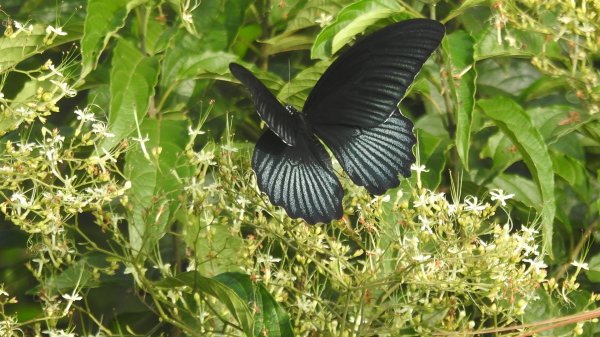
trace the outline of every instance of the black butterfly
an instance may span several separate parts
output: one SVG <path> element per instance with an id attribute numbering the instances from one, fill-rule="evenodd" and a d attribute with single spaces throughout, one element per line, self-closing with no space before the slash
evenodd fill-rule
<path id="1" fill-rule="evenodd" d="M 251 72 L 239 64 L 230 63 L 230 71 L 249 90 L 259 115 L 269 127 L 257 142 L 253 156 L 252 163 L 260 190 L 266 193 L 273 204 L 283 207 L 291 218 L 302 218 L 309 223 L 328 222 L 343 216 L 342 203 L 343 192 L 339 181 L 333 171 L 330 156 L 316 136 L 330 149 L 353 182 L 366 188 L 370 193 L 378 195 L 399 184 L 398 174 L 410 177 L 410 165 L 416 161 L 411 149 L 416 143 L 412 122 L 401 114 L 397 106 L 424 63 L 441 42 L 445 29 L 441 22 L 425 19 L 413 19 L 393 24 L 377 31 L 356 43 L 340 55 L 323 74 L 306 100 L 302 114 L 291 106 L 281 104 Z"/>

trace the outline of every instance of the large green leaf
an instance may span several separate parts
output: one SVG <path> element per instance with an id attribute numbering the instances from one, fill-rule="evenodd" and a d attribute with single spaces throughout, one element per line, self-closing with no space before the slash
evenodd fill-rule
<path id="1" fill-rule="evenodd" d="M 188 287 L 193 291 L 198 291 L 216 298 L 219 302 L 226 306 L 230 313 L 238 322 L 246 336 L 252 337 L 255 336 L 254 331 L 254 316 L 251 311 L 247 302 L 243 299 L 231 288 L 218 280 L 206 277 L 197 272 L 185 272 L 178 275 L 156 283 L 158 287 L 170 288 L 177 287 Z"/>
<path id="2" fill-rule="evenodd" d="M 68 34 L 63 36 L 58 36 L 49 44 L 44 43 L 44 38 L 46 35 L 46 26 L 38 25 L 33 25 L 31 33 L 21 32 L 12 36 L 0 36 L 0 75 L 10 70 L 22 61 L 34 55 L 42 53 L 47 50 L 55 47 L 78 39 L 81 35 L 81 27 L 74 25 L 65 26 L 63 30 Z"/>
<path id="3" fill-rule="evenodd" d="M 114 52 L 110 77 L 110 87 L 111 99 L 108 126 L 108 131 L 115 136 L 106 139 L 100 144 L 100 148 L 107 150 L 118 144 L 121 140 L 130 135 L 136 128 L 136 118 L 138 124 L 142 123 L 149 108 L 151 99 L 153 98 L 158 77 L 158 58 L 146 56 L 125 39 L 120 39 L 115 47 Z"/>
<path id="4" fill-rule="evenodd" d="M 340 48 L 348 41 L 376 21 L 381 18 L 390 17 L 394 14 L 401 11 L 401 8 L 397 1 L 387 0 L 361 0 L 350 5 L 341 10 L 333 23 L 323 29 L 318 35 L 311 50 L 311 58 L 324 59 L 328 58 Z"/>
<path id="5" fill-rule="evenodd" d="M 450 84 L 450 90 L 453 97 L 454 106 L 453 107 L 456 123 L 456 139 L 455 141 L 458 154 L 465 168 L 469 171 L 469 163 L 468 163 L 471 132 L 472 115 L 474 109 L 475 83 L 477 74 L 475 70 L 473 56 L 473 50 L 474 40 L 469 34 L 463 31 L 456 31 L 445 38 L 442 45 L 447 55 L 447 63 L 451 71 L 451 76 L 448 76 Z"/>
<path id="6" fill-rule="evenodd" d="M 131 247 L 136 251 L 146 251 L 154 248 L 160 238 L 164 235 L 179 204 L 178 196 L 183 188 L 182 184 L 183 178 L 188 177 L 190 173 L 183 152 L 188 140 L 187 131 L 187 123 L 183 121 L 146 119 L 140 127 L 140 135 L 148 140 L 137 143 L 126 153 L 124 174 L 133 186 L 128 190 L 129 204 L 128 221 Z M 160 153 L 157 157 L 152 154 L 155 149 L 160 149 Z"/>
<path id="7" fill-rule="evenodd" d="M 224 273 L 211 278 L 204 277 L 199 272 L 186 272 L 157 283 L 158 287 L 178 287 L 185 286 L 217 298 L 224 305 L 240 324 L 247 337 L 258 337 L 267 335 L 271 337 L 290 337 L 294 336 L 289 316 L 266 289 L 264 286 L 250 280 L 249 276 L 241 273 Z"/>
<path id="8" fill-rule="evenodd" d="M 102 51 L 105 49 L 111 37 L 121 28 L 125 25 L 125 20 L 130 10 L 139 4 L 144 2 L 144 0 L 136 0 L 132 1 L 126 0 L 113 0 L 109 1 L 103 0 L 88 0 L 87 15 L 85 20 L 83 37 L 81 41 L 82 69 L 80 77 L 84 78 L 94 69 Z"/>
<path id="9" fill-rule="evenodd" d="M 244 300 L 253 307 L 254 317 L 254 336 L 262 336 L 266 332 L 273 337 L 281 337 L 294 336 L 288 314 L 283 309 L 275 300 L 265 287 L 261 285 L 251 281 L 248 275 L 239 273 L 223 273 L 214 278 L 232 289 Z"/>
<path id="10" fill-rule="evenodd" d="M 540 204 L 533 204 L 541 213 L 541 219 L 544 237 L 544 248 L 551 253 L 553 226 L 556 208 L 554 192 L 554 173 L 552 167 L 552 163 L 547 146 L 542 136 L 534 126 L 530 118 L 516 102 L 506 97 L 498 97 L 493 99 L 481 100 L 477 104 L 485 114 L 494 121 L 497 126 L 510 138 L 522 156 L 539 189 L 541 200 Z"/>

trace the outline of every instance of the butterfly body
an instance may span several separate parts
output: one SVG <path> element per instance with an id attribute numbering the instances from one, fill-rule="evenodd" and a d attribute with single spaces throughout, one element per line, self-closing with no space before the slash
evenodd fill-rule
<path id="1" fill-rule="evenodd" d="M 259 115 L 269 128 L 257 142 L 252 161 L 258 185 L 274 205 L 282 206 L 290 217 L 303 219 L 310 223 L 328 222 L 343 215 L 341 203 L 343 196 L 341 185 L 333 170 L 330 157 L 320 139 L 330 150 L 353 182 L 378 195 L 399 184 L 398 175 L 410 176 L 410 165 L 416 161 L 411 149 L 416 143 L 412 122 L 401 114 L 397 106 L 423 64 L 440 43 L 444 33 L 444 26 L 434 20 L 414 19 L 393 24 L 362 39 L 339 56 L 317 82 L 307 99 L 302 112 L 289 105 L 283 106 L 252 73 L 242 66 L 234 63 L 230 64 L 230 70 L 249 90 Z"/>

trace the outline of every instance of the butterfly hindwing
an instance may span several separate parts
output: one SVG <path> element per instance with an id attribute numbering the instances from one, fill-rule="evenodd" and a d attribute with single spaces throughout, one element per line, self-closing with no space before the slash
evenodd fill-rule
<path id="1" fill-rule="evenodd" d="M 416 160 L 411 150 L 417 141 L 412 131 L 413 123 L 396 110 L 386 121 L 377 126 L 369 128 L 363 128 L 351 126 L 327 126 L 326 132 L 322 132 L 317 126 L 316 130 L 323 141 L 327 144 L 340 164 L 355 184 L 363 186 L 372 194 L 379 195 L 399 184 L 398 173 L 406 177 L 410 176 L 410 165 Z"/>
<path id="2" fill-rule="evenodd" d="M 392 113 L 426 60 L 439 45 L 444 34 L 445 29 L 443 25 L 436 21 L 424 19 L 412 19 L 390 25 L 364 38 L 349 48 L 336 59 L 319 80 L 309 95 L 303 109 L 312 125 L 336 125 L 340 124 L 367 127 L 377 126 L 386 120 Z"/>
<path id="3" fill-rule="evenodd" d="M 261 191 L 265 192 L 273 204 L 284 208 L 290 217 L 295 218 L 299 217 L 312 224 L 319 222 L 329 222 L 342 216 L 342 207 L 341 203 L 343 192 L 340 184 L 332 169 L 330 159 L 324 147 L 318 142 L 314 136 L 306 134 L 305 137 L 300 137 L 294 146 L 287 145 L 276 135 L 268 129 L 258 141 L 255 148 L 252 161 L 252 167 L 256 174 L 258 185 Z"/>
<path id="4" fill-rule="evenodd" d="M 276 98 L 249 70 L 238 64 L 234 63 L 230 63 L 229 67 L 231 72 L 250 92 L 254 104 L 260 117 L 277 136 L 287 144 L 293 145 L 296 143 L 298 135 L 297 131 L 297 126 L 292 115 Z"/>

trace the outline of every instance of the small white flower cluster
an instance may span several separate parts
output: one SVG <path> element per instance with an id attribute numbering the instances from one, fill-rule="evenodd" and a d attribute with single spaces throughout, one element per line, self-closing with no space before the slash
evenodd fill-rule
<path id="1" fill-rule="evenodd" d="M 547 275 L 536 244 L 538 231 L 532 227 L 523 226 L 521 230 L 514 230 L 508 225 L 500 225 L 491 220 L 499 206 L 504 208 L 513 196 L 498 189 L 490 191 L 491 203 L 487 203 L 474 196 L 466 196 L 463 202 L 449 202 L 444 194 L 422 189 L 412 197 L 412 208 L 402 197 L 393 202 L 395 213 L 387 216 L 375 208 L 392 201 L 387 197 L 351 201 L 360 212 L 355 235 L 362 235 L 353 239 L 350 228 L 324 231 L 322 226 L 309 226 L 302 223 L 270 223 L 257 233 L 262 245 L 255 245 L 249 256 L 256 256 L 254 266 L 245 269 L 267 285 L 280 301 L 285 302 L 294 309 L 292 313 L 297 319 L 296 333 L 301 334 L 352 333 L 357 325 L 361 331 L 369 331 L 371 324 L 385 324 L 390 331 L 411 327 L 421 333 L 428 333 L 432 327 L 458 331 L 475 327 L 474 318 L 466 313 L 480 311 L 486 317 L 495 317 L 501 325 L 522 315 L 529 302 L 535 300 L 534 291 Z M 327 299 L 333 289 L 344 296 L 344 302 L 332 302 Z M 441 319 L 436 323 L 426 322 L 425 314 L 438 311 Z M 341 324 L 338 318 L 331 320 L 337 311 L 347 313 L 346 322 Z M 369 304 L 377 297 L 377 310 L 371 311 Z M 366 222 L 372 223 L 373 230 L 364 231 Z M 378 214 L 378 221 L 367 214 L 372 211 Z M 424 167 L 415 166 L 415 171 L 426 172 Z M 277 258 L 270 249 L 275 248 L 278 253 Z M 367 241 L 368 247 L 360 248 Z M 328 286 L 322 287 L 325 279 Z"/>

